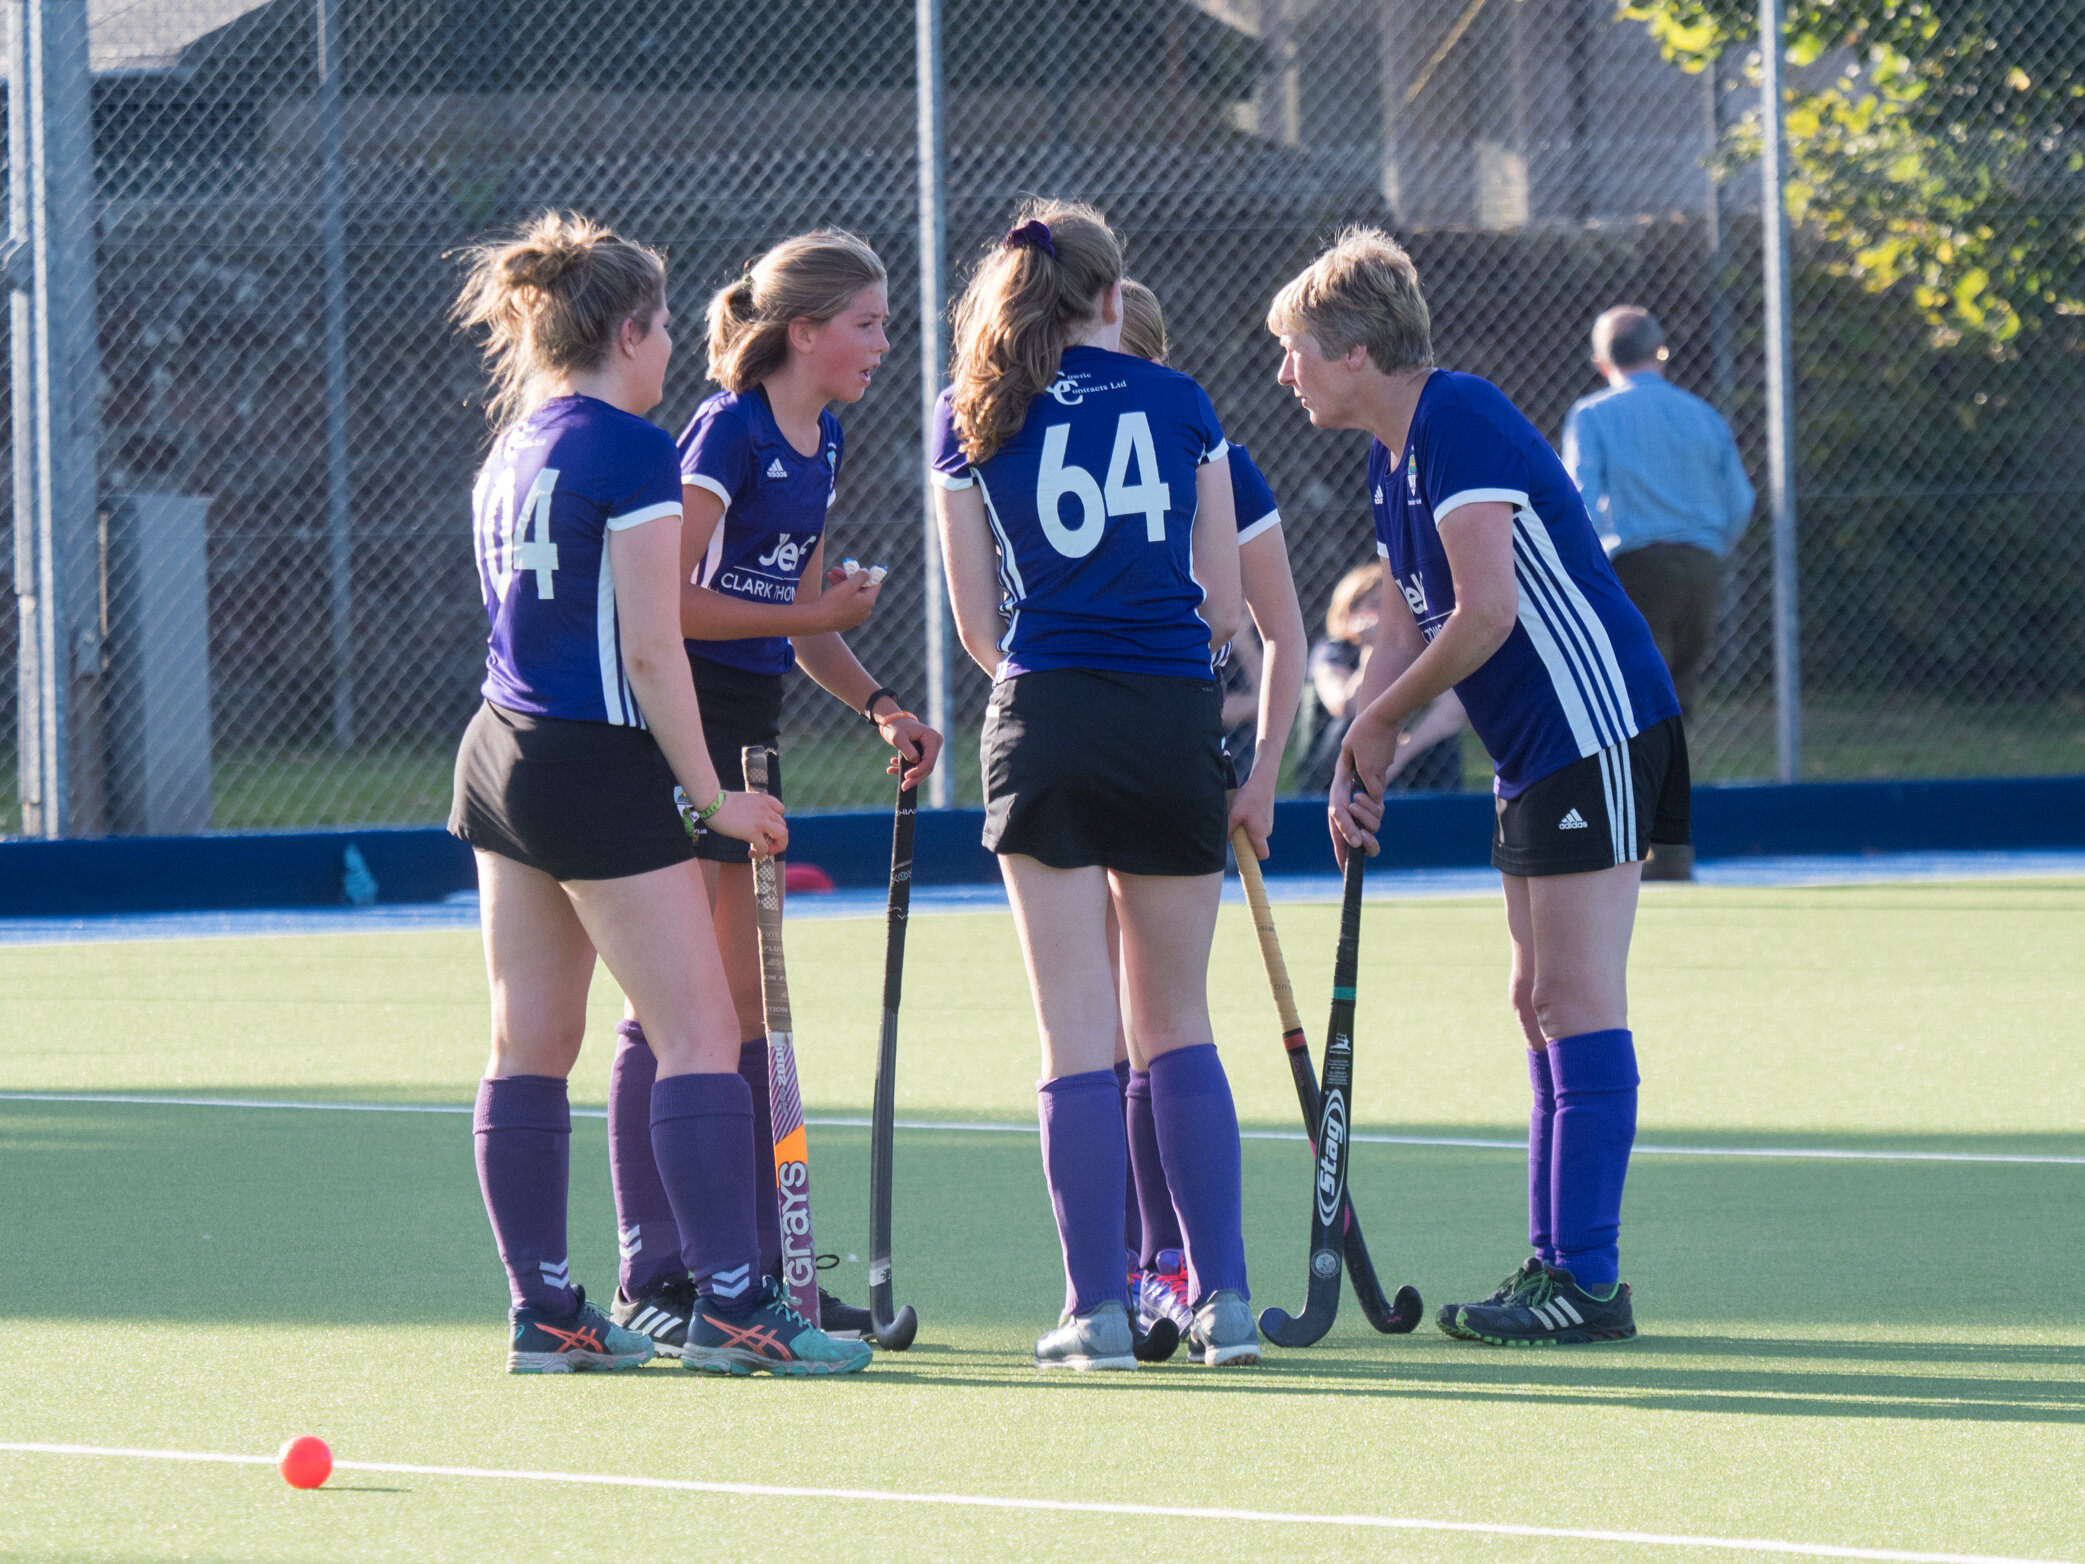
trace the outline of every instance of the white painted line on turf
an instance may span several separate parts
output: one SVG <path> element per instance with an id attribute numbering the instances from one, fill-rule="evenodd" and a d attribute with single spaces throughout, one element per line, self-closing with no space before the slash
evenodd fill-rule
<path id="1" fill-rule="evenodd" d="M 1638 1143 L 1634 1155 L 2033 1165 L 2085 1166 L 2085 1155 L 1853 1149 L 1847 1148 L 1691 1146 Z M 14 1101 L 332 1112 L 470 1115 L 474 1107 L 456 1104 L 394 1104 L 74 1092 L 0 1091 L 0 1102 Z M 1525 1140 L 1356 1132 L 1349 1137 L 1356 1143 L 1526 1152 Z M 1036 1135 L 1040 1127 L 1028 1123 L 895 1118 L 894 1128 L 913 1131 Z M 871 1120 L 864 1116 L 808 1115 L 804 1122 L 813 1127 L 870 1128 Z M 1241 1139 L 1298 1142 L 1307 1139 L 1301 1130 L 1240 1129 Z M 569 1110 L 574 1118 L 605 1119 L 606 1110 L 576 1107 Z"/>
<path id="2" fill-rule="evenodd" d="M 1701 1550 L 1745 1551 L 1778 1555 L 1876 1561 L 1892 1564 L 2065 1564 L 2061 1561 L 2010 1556 L 1876 1548 L 1785 1541 L 1363 1515 L 1315 1515 L 1306 1513 L 879 1490 L 842 1489 L 559 1472 L 335 1460 L 335 1471 L 645 1489 L 757 1498 L 785 1498 L 1036 1512 L 1113 1515 L 1158 1518 L 1591 1541 Z M 272 1456 L 11 1442 L 0 1442 L 0 1452 L 260 1466 L 276 1465 Z"/>

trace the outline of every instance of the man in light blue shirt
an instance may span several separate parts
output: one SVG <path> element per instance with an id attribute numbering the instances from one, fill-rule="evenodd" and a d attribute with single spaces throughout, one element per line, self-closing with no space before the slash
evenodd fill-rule
<path id="1" fill-rule="evenodd" d="M 1709 403 L 1665 381 L 1667 350 L 1659 323 L 1640 306 L 1621 306 L 1604 311 L 1593 328 L 1593 359 L 1611 388 L 1576 402 L 1566 419 L 1562 453 L 1622 584 L 1647 620 L 1676 685 L 1684 714 L 1693 714 L 1703 662 L 1712 643 L 1720 591 L 1721 563 L 1749 523 L 1755 497 L 1728 424 Z"/>
<path id="2" fill-rule="evenodd" d="M 1605 310 L 1593 328 L 1593 360 L 1610 389 L 1577 401 L 1566 418 L 1562 454 L 1625 591 L 1645 617 L 1673 679 L 1684 717 L 1693 717 L 1702 670 L 1713 641 L 1721 590 L 1722 562 L 1749 523 L 1755 496 L 1728 425 L 1711 404 L 1665 381 L 1668 352 L 1659 323 L 1639 305 Z M 1646 879 L 1691 879 L 1692 848 L 1655 847 L 1643 873 Z"/>

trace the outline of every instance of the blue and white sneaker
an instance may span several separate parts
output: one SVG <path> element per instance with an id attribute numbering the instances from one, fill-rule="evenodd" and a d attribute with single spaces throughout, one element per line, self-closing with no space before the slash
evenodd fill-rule
<path id="1" fill-rule="evenodd" d="M 635 1368 L 651 1360 L 655 1352 L 651 1338 L 622 1328 L 585 1300 L 584 1288 L 573 1287 L 579 1305 L 571 1315 L 558 1316 L 533 1306 L 510 1310 L 511 1333 L 507 1367 L 512 1374 L 552 1374 L 594 1369 L 617 1370 Z"/>
<path id="2" fill-rule="evenodd" d="M 1183 1336 L 1191 1329 L 1194 1315 L 1190 1306 L 1184 1253 L 1176 1249 L 1164 1249 L 1155 1254 L 1153 1269 L 1138 1274 L 1133 1297 L 1137 1305 L 1139 1330 L 1149 1333 L 1158 1319 L 1169 1319 Z"/>

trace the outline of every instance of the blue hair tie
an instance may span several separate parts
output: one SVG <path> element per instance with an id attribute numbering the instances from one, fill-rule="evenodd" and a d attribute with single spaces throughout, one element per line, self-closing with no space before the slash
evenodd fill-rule
<path id="1" fill-rule="evenodd" d="M 1047 224 L 1040 220 L 1030 220 L 1010 230 L 1002 239 L 1002 246 L 1009 249 L 1036 248 L 1043 250 L 1054 259 L 1057 255 L 1050 230 Z"/>

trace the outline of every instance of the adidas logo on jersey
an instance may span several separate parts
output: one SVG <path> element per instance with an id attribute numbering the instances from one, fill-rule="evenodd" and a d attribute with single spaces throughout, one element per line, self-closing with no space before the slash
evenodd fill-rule
<path id="1" fill-rule="evenodd" d="M 765 475 L 771 478 L 786 478 L 788 474 L 784 465 L 777 456 L 771 463 Z"/>
<path id="2" fill-rule="evenodd" d="M 1384 494 L 1382 486 L 1378 484 L 1375 489 L 1373 495 L 1373 503 L 1378 506 L 1384 505 Z"/>
<path id="3" fill-rule="evenodd" d="M 1589 829 L 1589 823 L 1574 806 L 1559 823 L 1558 830 Z"/>

